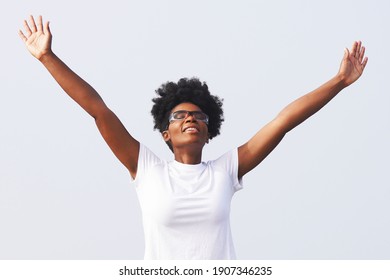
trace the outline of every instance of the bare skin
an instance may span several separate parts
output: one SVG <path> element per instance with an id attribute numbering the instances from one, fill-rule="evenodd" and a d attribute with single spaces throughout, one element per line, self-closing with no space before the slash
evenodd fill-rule
<path id="1" fill-rule="evenodd" d="M 19 35 L 26 45 L 30 53 L 42 63 L 67 94 L 95 119 L 98 129 L 108 145 L 115 155 L 128 170 L 131 176 L 135 178 L 137 171 L 138 156 L 140 143 L 132 137 L 117 117 L 106 105 L 98 93 L 86 82 L 75 73 L 55 55 L 51 48 L 52 36 L 49 26 L 49 22 L 43 23 L 41 15 L 36 20 L 31 15 L 28 22 L 24 21 L 25 32 L 19 31 Z M 273 120 L 263 127 L 247 142 L 238 148 L 238 177 L 240 178 L 250 171 L 263 161 L 268 155 L 282 140 L 285 134 L 321 109 L 343 89 L 356 81 L 362 74 L 367 63 L 368 59 L 364 56 L 365 50 L 360 41 L 353 43 L 351 50 L 346 49 L 338 73 L 331 79 L 318 88 L 294 101 L 284 108 Z M 173 121 L 163 133 L 164 141 L 171 141 L 175 160 L 186 164 L 196 164 L 201 162 L 203 146 L 208 142 L 208 134 L 207 125 L 189 115 L 184 121 Z M 195 111 L 200 109 L 192 103 L 181 103 L 171 111 L 182 110 Z M 186 130 L 189 125 L 196 129 Z"/>
<path id="2" fill-rule="evenodd" d="M 75 73 L 52 52 L 51 45 L 52 37 L 49 26 L 49 21 L 43 25 L 41 15 L 36 22 L 31 15 L 28 22 L 24 21 L 25 34 L 19 30 L 19 35 L 26 45 L 31 54 L 40 61 L 46 68 L 66 93 L 84 109 L 89 114 L 93 117 L 100 132 L 106 142 L 115 155 L 128 170 L 134 179 L 136 175 L 139 149 L 139 142 L 132 137 L 117 117 L 106 105 L 98 93 L 86 82 Z"/>
<path id="3" fill-rule="evenodd" d="M 175 158 L 176 161 L 187 164 L 196 164 L 201 162 L 203 146 L 208 142 L 208 127 L 203 121 L 197 121 L 193 116 L 188 116 L 184 121 L 174 121 L 170 123 L 167 130 L 163 132 L 163 137 L 165 141 L 170 141 L 172 145 Z M 191 103 L 181 103 L 172 109 L 172 113 L 179 110 L 196 111 L 202 111 L 199 107 Z M 191 126 L 195 130 L 188 130 Z"/>
<path id="4" fill-rule="evenodd" d="M 270 122 L 262 128 L 246 143 L 239 147 L 238 151 L 239 159 L 239 167 L 238 176 L 241 177 L 251 170 L 267 157 L 270 152 L 278 145 L 285 135 L 288 132 L 317 112 L 339 93 L 343 89 L 356 81 L 361 76 L 368 61 L 368 57 L 364 57 L 365 50 L 360 41 L 353 43 L 351 51 L 345 48 L 344 55 L 338 73 L 330 80 L 316 89 L 301 97 L 291 103 L 287 106 Z"/>

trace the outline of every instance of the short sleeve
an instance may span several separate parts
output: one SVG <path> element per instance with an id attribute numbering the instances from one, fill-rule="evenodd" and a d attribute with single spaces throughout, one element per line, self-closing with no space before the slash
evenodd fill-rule
<path id="1" fill-rule="evenodd" d="M 136 186 L 138 186 L 142 181 L 145 175 L 149 169 L 153 166 L 162 162 L 162 160 L 158 157 L 148 148 L 141 143 L 140 144 L 139 154 L 138 158 L 137 169 L 136 177 L 134 178 L 131 177 L 132 181 L 132 183 Z"/>
<path id="2" fill-rule="evenodd" d="M 229 175 L 232 181 L 232 185 L 235 191 L 241 190 L 243 187 L 243 182 L 242 178 L 238 178 L 238 148 L 235 148 L 220 157 L 213 162 L 214 165 L 224 169 Z"/>

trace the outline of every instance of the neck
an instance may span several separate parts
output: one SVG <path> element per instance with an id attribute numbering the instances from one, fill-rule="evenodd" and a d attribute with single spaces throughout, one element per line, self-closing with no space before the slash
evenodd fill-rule
<path id="1" fill-rule="evenodd" d="M 192 149 L 188 147 L 184 148 L 174 148 L 174 157 L 176 161 L 185 164 L 197 164 L 201 163 L 202 155 L 202 149 Z"/>

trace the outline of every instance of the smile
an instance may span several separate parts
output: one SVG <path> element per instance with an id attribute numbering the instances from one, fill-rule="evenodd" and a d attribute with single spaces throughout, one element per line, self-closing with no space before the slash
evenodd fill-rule
<path id="1" fill-rule="evenodd" d="M 188 127 L 184 129 L 183 132 L 191 132 L 189 133 L 199 132 L 199 130 L 195 127 Z"/>

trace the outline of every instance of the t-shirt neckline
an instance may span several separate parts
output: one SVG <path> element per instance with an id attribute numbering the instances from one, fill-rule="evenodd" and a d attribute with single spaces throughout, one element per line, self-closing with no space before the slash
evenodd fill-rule
<path id="1" fill-rule="evenodd" d="M 170 163 L 174 164 L 172 165 L 177 168 L 182 170 L 195 171 L 200 171 L 204 169 L 205 163 L 203 162 L 201 162 L 197 164 L 186 164 L 179 162 L 175 160 L 174 160 Z"/>

